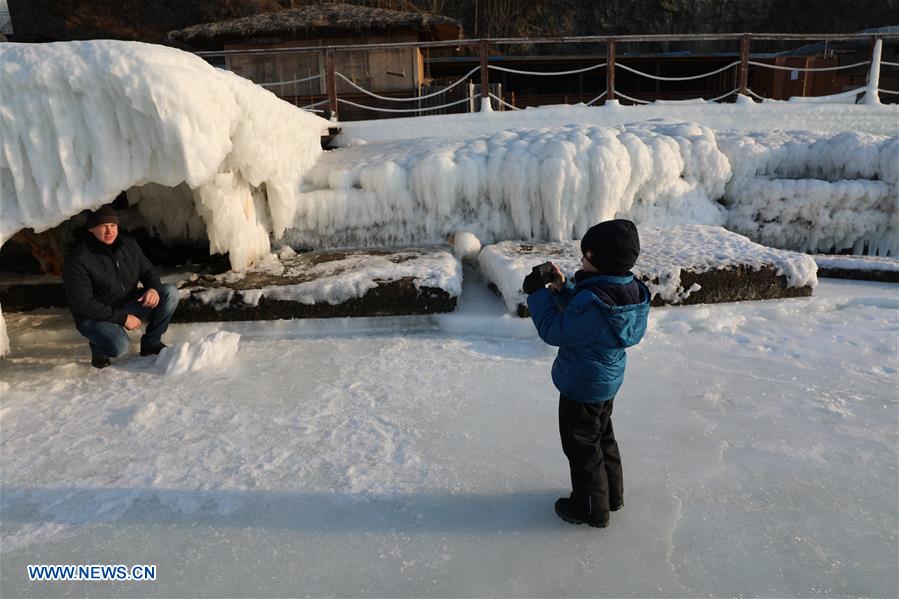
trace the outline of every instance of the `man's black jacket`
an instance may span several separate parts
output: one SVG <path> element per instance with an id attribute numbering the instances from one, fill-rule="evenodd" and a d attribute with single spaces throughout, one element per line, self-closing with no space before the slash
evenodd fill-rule
<path id="1" fill-rule="evenodd" d="M 87 232 L 66 258 L 63 273 L 63 281 L 69 308 L 76 320 L 88 319 L 113 322 L 124 326 L 128 313 L 123 307 L 128 301 L 137 297 L 142 293 L 137 287 L 138 280 L 147 288 L 160 289 L 161 282 L 153 267 L 133 238 L 121 232 L 112 244 L 106 245 Z"/>

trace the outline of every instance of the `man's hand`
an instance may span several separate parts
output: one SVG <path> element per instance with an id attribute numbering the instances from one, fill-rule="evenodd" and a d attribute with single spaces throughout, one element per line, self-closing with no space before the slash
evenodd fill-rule
<path id="1" fill-rule="evenodd" d="M 556 264 L 552 263 L 554 274 L 554 280 L 548 285 L 556 292 L 560 291 L 566 282 L 566 278 L 564 274 Z"/>
<path id="2" fill-rule="evenodd" d="M 136 316 L 132 314 L 128 314 L 125 321 L 124 328 L 130 331 L 138 328 L 141 324 L 141 320 Z"/>
<path id="3" fill-rule="evenodd" d="M 143 306 L 149 308 L 154 308 L 158 305 L 159 301 L 159 296 L 158 292 L 154 289 L 150 288 L 136 300 Z"/>

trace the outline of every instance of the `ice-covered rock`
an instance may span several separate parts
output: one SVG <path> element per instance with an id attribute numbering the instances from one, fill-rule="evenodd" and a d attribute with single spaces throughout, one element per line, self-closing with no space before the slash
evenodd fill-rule
<path id="1" fill-rule="evenodd" d="M 230 252 L 231 265 L 241 269 L 269 251 L 270 233 L 277 237 L 293 220 L 299 179 L 321 153 L 320 138 L 329 122 L 284 102 L 252 82 L 213 67 L 197 56 L 171 48 L 141 43 L 100 40 L 44 44 L 0 44 L 0 145 L 0 189 L 3 199 L 0 209 L 0 243 L 25 226 L 42 232 L 85 209 L 93 209 L 109 202 L 124 190 L 156 183 L 131 194 L 132 201 L 153 197 L 140 211 L 149 220 L 177 234 L 197 234 L 194 214 L 201 218 L 213 252 Z"/>

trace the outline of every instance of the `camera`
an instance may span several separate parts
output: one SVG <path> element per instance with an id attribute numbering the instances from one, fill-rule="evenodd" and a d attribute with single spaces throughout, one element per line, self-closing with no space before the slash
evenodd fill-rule
<path id="1" fill-rule="evenodd" d="M 552 262 L 545 262 L 545 263 L 532 267 L 532 274 L 544 285 L 551 283 L 555 277 L 555 273 Z"/>

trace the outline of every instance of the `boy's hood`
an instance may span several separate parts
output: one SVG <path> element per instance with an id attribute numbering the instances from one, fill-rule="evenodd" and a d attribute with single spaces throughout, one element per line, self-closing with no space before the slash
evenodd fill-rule
<path id="1" fill-rule="evenodd" d="M 591 293 L 592 299 L 599 309 L 606 314 L 606 320 L 612 333 L 616 337 L 623 347 L 630 347 L 640 342 L 646 331 L 651 294 L 644 284 L 630 275 L 622 276 L 599 275 L 583 280 L 576 285 L 577 289 L 589 288 L 599 286 L 622 284 L 628 284 L 633 280 L 637 284 L 640 291 L 640 303 L 618 306 L 610 306 Z"/>

